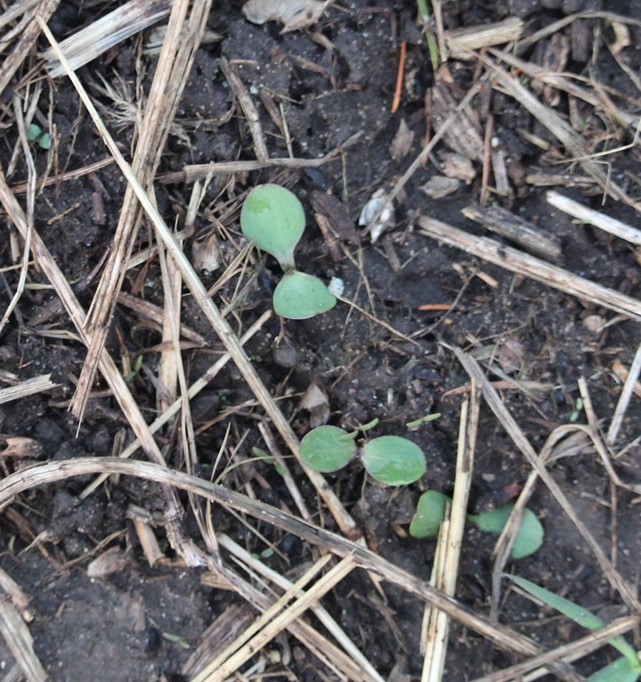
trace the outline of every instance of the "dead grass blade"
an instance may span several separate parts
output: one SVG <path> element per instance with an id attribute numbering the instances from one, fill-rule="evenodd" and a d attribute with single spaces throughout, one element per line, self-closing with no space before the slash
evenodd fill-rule
<path id="1" fill-rule="evenodd" d="M 595 91 L 591 89 L 577 85 L 576 80 L 582 81 L 586 80 L 573 74 L 554 73 L 535 63 L 522 60 L 510 53 L 496 50 L 490 50 L 490 54 L 535 80 L 545 83 L 572 96 L 584 101 L 593 106 L 604 108 L 618 124 L 624 128 L 635 127 L 638 121 L 638 117 L 622 111 L 611 102 L 610 98 L 605 99 L 599 88 Z M 596 83 L 591 80 L 587 82 L 594 87 Z"/>
<path id="2" fill-rule="evenodd" d="M 345 557 L 316 583 L 309 591 L 297 596 L 306 584 L 314 578 L 332 557 L 328 555 L 319 560 L 298 580 L 238 638 L 233 642 L 231 646 L 194 678 L 193 682 L 222 682 L 230 675 L 236 672 L 255 652 L 260 650 L 272 639 L 351 572 L 356 567 L 352 557 Z M 287 604 L 295 598 L 294 602 L 287 608 Z"/>
<path id="3" fill-rule="evenodd" d="M 121 42 L 160 21 L 170 13 L 171 4 L 170 0 L 131 0 L 125 4 L 84 28 L 60 43 L 61 48 L 71 66 L 75 70 L 88 63 Z M 62 76 L 65 72 L 54 51 L 50 48 L 44 52 L 44 57 L 47 62 L 47 69 L 51 78 Z"/>
<path id="4" fill-rule="evenodd" d="M 518 43 L 517 53 L 521 54 L 525 51 L 532 45 L 548 36 L 552 35 L 575 21 L 582 19 L 604 19 L 613 22 L 618 22 L 637 26 L 641 26 L 641 20 L 607 11 L 587 11 L 569 15 L 544 27 Z"/>
<path id="5" fill-rule="evenodd" d="M 165 466 L 164 459 L 154 439 L 149 430 L 141 412 L 119 370 L 107 352 L 103 350 L 100 359 L 100 370 L 129 422 L 133 431 L 141 442 L 146 455 L 160 465 Z M 85 313 L 69 283 L 60 269 L 38 233 L 34 229 L 32 240 L 32 252 L 42 271 L 52 284 L 83 341 L 89 346 L 91 338 L 85 330 Z M 181 514 L 181 508 L 174 490 L 164 485 L 163 490 L 168 504 L 165 512 L 169 540 L 175 550 L 184 557 L 189 566 L 204 562 L 201 558 L 189 552 L 190 546 L 183 536 L 178 525 Z M 28 229 L 26 217 L 21 207 L 9 189 L 4 174 L 0 168 L 0 200 L 10 219 L 25 239 Z"/>
<path id="6" fill-rule="evenodd" d="M 469 398 L 464 401 L 461 408 L 454 489 L 450 513 L 445 532 L 439 535 L 439 546 L 436 551 L 436 557 L 442 557 L 442 564 L 435 559 L 433 568 L 439 579 L 432 582 L 447 595 L 454 596 L 456 589 L 463 535 L 466 521 L 469 496 L 472 481 L 474 457 L 479 418 L 480 396 L 473 380 Z M 450 620 L 449 615 L 443 611 L 429 607 L 424 616 L 427 620 L 427 638 L 421 682 L 435 682 L 442 680 L 446 657 Z"/>
<path id="7" fill-rule="evenodd" d="M 51 374 L 42 375 L 23 381 L 16 385 L 0 390 L 0 404 L 2 404 L 20 399 L 27 396 L 54 389 L 60 385 L 51 381 Z"/>
<path id="8" fill-rule="evenodd" d="M 48 677 L 46 672 L 33 650 L 33 640 L 27 626 L 14 606 L 8 601 L 0 598 L 0 631 L 10 651 L 22 670 L 23 674 L 28 682 L 44 682 Z"/>
<path id="9" fill-rule="evenodd" d="M 220 67 L 237 99 L 244 114 L 248 124 L 253 141 L 254 150 L 256 157 L 259 162 L 268 162 L 269 156 L 258 112 L 248 92 L 236 71 L 229 63 L 224 56 L 220 61 Z"/>
<path id="10" fill-rule="evenodd" d="M 636 320 L 641 320 L 641 302 L 574 274 L 562 268 L 550 264 L 513 248 L 504 246 L 488 238 L 471 235 L 450 225 L 421 215 L 417 221 L 424 235 L 477 256 L 518 274 L 523 275 L 571 295 L 589 301 L 598 306 L 602 306 L 623 314 Z"/>
<path id="11" fill-rule="evenodd" d="M 358 565 L 431 605 L 446 612 L 454 620 L 486 637 L 500 647 L 524 656 L 539 655 L 540 649 L 533 641 L 508 627 L 492 623 L 489 619 L 478 615 L 428 584 L 355 542 L 299 519 L 287 513 L 224 487 L 151 462 L 128 461 L 110 457 L 81 458 L 38 465 L 12 474 L 0 480 L 0 509 L 15 496 L 28 489 L 78 476 L 96 473 L 130 475 L 188 491 L 271 524 L 297 536 L 313 545 L 322 547 L 339 556 L 351 556 Z M 583 679 L 563 663 L 554 663 L 549 666 L 560 679 L 576 682 Z"/>
<path id="12" fill-rule="evenodd" d="M 454 348 L 454 353 L 466 372 L 479 384 L 485 400 L 490 408 L 526 459 L 547 487 L 558 503 L 572 521 L 588 546 L 589 546 L 608 580 L 614 589 L 618 591 L 623 600 L 631 611 L 636 612 L 641 605 L 637 599 L 635 592 L 615 568 L 599 544 L 594 538 L 583 521 L 578 515 L 559 486 L 540 461 L 530 443 L 485 376 L 479 364 L 470 356 L 458 348 Z"/>
<path id="13" fill-rule="evenodd" d="M 320 604 L 313 604 L 311 609 L 315 615 L 344 650 L 349 658 L 361 668 L 361 676 L 349 675 L 350 679 L 362 679 L 367 682 L 384 682 L 368 660 L 361 652 L 333 618 Z M 289 580 L 260 561 L 255 558 L 231 539 L 222 534 L 219 538 L 220 547 L 223 547 L 255 573 L 268 579 L 276 585 L 285 590 L 291 589 L 292 584 Z M 347 673 L 347 667 L 341 666 L 342 672 Z"/>
<path id="14" fill-rule="evenodd" d="M 39 21 L 47 22 L 59 5 L 60 0 L 43 0 L 32 11 L 32 15 L 21 33 L 17 44 L 9 56 L 5 58 L 0 66 L 0 92 L 4 92 L 14 75 L 23 63 L 34 46 L 37 39 L 41 32 Z"/>
<path id="15" fill-rule="evenodd" d="M 638 246 L 641 245 L 641 231 L 614 218 L 603 213 L 589 208 L 580 203 L 569 198 L 554 191 L 548 191 L 546 197 L 549 204 L 562 211 L 576 218 L 582 222 L 593 226 Z"/>
<path id="16" fill-rule="evenodd" d="M 497 83 L 503 91 L 517 101 L 542 125 L 550 131 L 568 151 L 575 160 L 579 161 L 584 170 L 598 182 L 605 194 L 623 202 L 641 212 L 641 205 L 631 199 L 622 188 L 609 178 L 602 170 L 598 163 L 594 161 L 581 136 L 553 109 L 543 104 L 519 81 L 508 74 L 502 67 L 486 56 L 478 56 L 491 70 L 493 82 Z"/>
<path id="17" fill-rule="evenodd" d="M 211 382 L 230 360 L 232 356 L 227 352 L 213 364 L 188 390 L 188 398 L 192 399 Z M 182 406 L 182 399 L 179 398 L 161 415 L 148 427 L 150 434 L 154 434 L 174 416 L 178 413 Z M 242 346 L 257 333 L 271 316 L 271 311 L 266 311 L 239 340 Z M 143 444 L 137 437 L 129 446 L 122 451 L 120 457 L 124 459 L 131 457 Z M 107 478 L 107 475 L 99 477 L 82 492 L 80 497 L 83 499 L 87 496 Z"/>
<path id="18" fill-rule="evenodd" d="M 0 322 L 0 333 L 1 333 L 11 314 L 17 305 L 23 293 L 29 266 L 29 257 L 33 232 L 36 180 L 36 172 L 32 154 L 27 137 L 27 129 L 25 119 L 23 115 L 21 98 L 14 93 L 13 102 L 13 107 L 19 134 L 19 140 L 24 156 L 28 174 L 27 187 L 27 209 L 26 213 L 27 225 L 27 233 L 24 240 L 23 253 L 18 285 L 14 294 Z"/>
<path id="19" fill-rule="evenodd" d="M 197 164 L 184 166 L 183 170 L 158 176 L 158 183 L 167 184 L 192 183 L 204 179 L 209 175 L 223 175 L 248 172 L 274 167 L 278 167 L 295 169 L 318 168 L 326 164 L 340 159 L 341 150 L 350 145 L 345 142 L 341 147 L 331 151 L 321 158 L 311 159 L 282 157 L 272 158 L 266 161 L 250 160 L 244 160 L 224 162 L 213 162 L 206 164 Z"/>
<path id="20" fill-rule="evenodd" d="M 607 443 L 612 446 L 615 443 L 630 401 L 635 390 L 641 369 L 641 344 L 636 352 L 626 380 L 614 413 L 607 435 Z"/>
<path id="21" fill-rule="evenodd" d="M 505 567 L 509 559 L 512 547 L 520 526 L 523 513 L 528 502 L 535 489 L 539 477 L 537 470 L 532 470 L 529 475 L 516 501 L 508 519 L 495 545 L 494 552 L 494 562 L 492 572 L 492 593 L 490 607 L 490 615 L 493 620 L 498 620 L 499 606 L 501 594 L 501 583 Z M 538 460 L 543 468 L 547 466 L 548 462 L 556 456 L 556 446 L 570 434 L 577 433 L 578 427 L 574 425 L 565 425 L 557 428 L 550 434 L 538 456 Z M 585 438 L 582 444 L 578 445 L 579 451 L 586 448 L 589 439 Z"/>
<path id="22" fill-rule="evenodd" d="M 569 644 L 563 645 L 545 653 L 499 671 L 476 679 L 472 682 L 506 682 L 537 679 L 548 674 L 547 665 L 554 661 L 573 662 L 606 645 L 608 640 L 615 636 L 624 634 L 635 628 L 639 622 L 639 616 L 628 616 L 614 621 L 601 630 L 590 634 Z M 536 670 L 535 674 L 530 672 Z"/>
<path id="23" fill-rule="evenodd" d="M 444 36 L 445 43 L 452 57 L 465 60 L 470 58 L 470 51 L 486 48 L 518 40 L 522 34 L 524 25 L 521 19 L 514 17 L 510 17 L 499 22 L 445 31 Z"/>
<path id="24" fill-rule="evenodd" d="M 191 7 L 191 12 L 188 17 L 189 0 L 181 0 L 174 4 L 146 106 L 131 171 L 141 187 L 148 189 L 152 184 L 179 101 L 187 80 L 196 50 L 201 40 L 212 0 L 197 0 Z M 94 297 L 87 322 L 91 340 L 72 406 L 72 412 L 78 417 L 82 416 L 109 329 L 109 322 L 126 273 L 126 263 L 131 253 L 142 214 L 132 184 L 127 185 L 112 249 Z M 86 94 L 83 98 L 105 143 L 110 136 Z M 51 45 L 69 76 L 73 73 L 50 32 L 46 29 Z M 79 82 L 74 74 L 72 81 L 78 90 Z M 113 153 L 112 142 L 106 144 Z"/>
<path id="25" fill-rule="evenodd" d="M 12 577 L 8 575 L 4 569 L 0 568 L 0 597 L 3 599 L 8 598 L 21 615 L 23 620 L 28 623 L 32 621 L 33 617 L 28 608 L 29 599 L 20 586 Z"/>
<path id="26" fill-rule="evenodd" d="M 287 625 L 289 632 L 295 637 L 325 666 L 336 675 L 337 679 L 342 681 L 353 680 L 357 682 L 370 682 L 367 676 L 363 676 L 357 665 L 340 649 L 319 633 L 317 628 L 303 620 L 299 619 Z M 234 586 L 238 593 L 260 611 L 264 611 L 272 605 L 272 599 L 239 577 L 232 573 Z M 203 579 L 206 585 L 214 584 L 210 582 L 213 574 L 207 574 Z"/>
<path id="27" fill-rule="evenodd" d="M 42 0 L 17 0 L 0 15 L 0 29 L 21 15 L 27 12 L 39 3 Z"/>

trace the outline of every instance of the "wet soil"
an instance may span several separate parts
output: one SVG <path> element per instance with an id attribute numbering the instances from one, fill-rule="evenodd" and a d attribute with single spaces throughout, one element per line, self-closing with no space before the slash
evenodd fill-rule
<path id="1" fill-rule="evenodd" d="M 352 0 L 332 6 L 312 29 L 281 34 L 277 24 L 253 25 L 242 16 L 240 2 L 218 2 L 207 25 L 218 37 L 199 49 L 160 171 L 161 177 L 193 164 L 254 158 L 251 134 L 219 65 L 223 56 L 232 64 L 257 105 L 270 156 L 288 156 L 287 139 L 259 97 L 261 93 L 284 112 L 294 156 L 314 160 L 341 148 L 334 161 L 308 171 L 273 169 L 213 178 L 185 251 L 217 234 L 224 266 L 200 272 L 207 287 L 215 284 L 241 246 L 237 212 L 246 191 L 262 181 L 288 184 L 305 205 L 309 226 L 295 257 L 311 275 L 344 280 L 345 296 L 369 314 L 342 302 L 324 316 L 283 324 L 273 316 L 245 347 L 260 375 L 301 438 L 309 429 L 310 414 L 300 407 L 301 396 L 314 380 L 327 392 L 331 423 L 350 429 L 378 418 L 375 434 L 407 435 L 424 449 L 429 467 L 422 481 L 400 490 L 380 487 L 356 465 L 327 477 L 375 551 L 416 575 L 429 580 L 435 543 L 409 537 L 407 528 L 420 493 L 427 488 L 452 493 L 462 394 L 453 391 L 470 383 L 450 348 L 463 347 L 489 368 L 491 378 L 540 385 L 525 391 L 501 388 L 501 397 L 537 451 L 556 426 L 584 420 L 577 381 L 585 377 L 596 413 L 606 429 L 622 388 L 612 368 L 616 360 L 629 367 L 640 337 L 636 323 L 424 237 L 415 226 L 418 214 L 428 215 L 479 235 L 485 232 L 459 212 L 480 196 L 481 167 L 451 195 L 433 200 L 422 189 L 448 149 L 442 142 L 399 195 L 394 225 L 374 244 L 367 235 L 339 234 L 335 259 L 313 218 L 320 195 L 330 193 L 351 228 L 374 191 L 392 187 L 432 133 L 425 95 L 435 80 L 413 2 Z M 183 667 L 207 627 L 240 597 L 203 583 L 201 570 L 179 566 L 159 525 L 155 528 L 168 561 L 150 568 L 131 523 L 131 504 L 157 514 L 165 503 L 156 486 L 126 479 L 110 481 L 84 500 L 78 497 L 90 479 L 76 479 L 20 495 L 0 517 L 0 565 L 28 595 L 34 649 L 53 681 L 186 680 Z M 122 414 L 100 380 L 80 426 L 67 410 L 85 355 L 66 318 L 37 268 L 30 268 L 29 285 L 0 339 L 0 369 L 6 382 L 51 373 L 59 388 L 3 405 L 0 417 L 5 474 L 36 462 L 115 453 L 133 437 Z M 554 138 L 506 95 L 493 91 L 480 109 L 494 117 L 494 142 L 524 174 L 510 176 L 510 194 L 493 200 L 561 241 L 563 268 L 633 297 L 641 292 L 635 249 L 548 206 L 543 188 L 521 179 L 531 169 L 557 170 L 564 153 Z M 268 461 L 254 461 L 254 448 L 267 449 L 256 424 L 263 414 L 237 370 L 230 363 L 193 403 L 199 473 L 275 506 L 296 509 L 278 473 Z M 87 279 L 110 247 L 125 183 L 113 163 L 87 175 L 51 185 L 37 196 L 36 229 L 88 308 L 97 281 Z M 418 647 L 424 606 L 396 588 L 384 585 L 383 594 L 360 572 L 341 583 L 323 602 L 385 679 L 419 679 L 422 659 Z M 509 565 L 509 569 L 610 618 L 621 604 L 577 530 L 541 484 L 529 504 L 545 527 L 545 543 L 535 555 Z M 550 470 L 570 501 L 625 579 L 636 585 L 641 551 L 634 495 L 620 490 L 614 514 L 609 477 L 593 451 L 556 461 Z M 482 407 L 470 511 L 489 509 L 515 498 L 530 472 L 527 463 L 486 407 Z M 97 83 L 105 78 L 123 104 L 150 85 L 155 60 L 143 56 L 136 72 L 139 43 L 132 39 L 79 71 L 124 150 L 130 150 L 134 124 Z M 159 327 L 122 304 L 114 316 L 107 348 L 125 372 L 142 356 L 142 366 L 128 383 L 149 422 L 155 417 Z M 56 143 L 53 174 L 106 159 L 106 152 L 68 80 L 48 81 Z M 233 301 L 232 326 L 243 332 L 271 305 L 271 294 L 282 273 L 273 259 L 257 255 L 253 266 L 217 289 L 213 300 L 222 307 Z M 469 26 L 515 15 L 526 19 L 526 35 L 580 8 L 569 2 L 516 2 L 445 3 L 445 28 Z M 255 536 L 236 517 L 216 508 L 214 525 L 284 574 L 312 557 L 309 546 L 263 523 Z M 623 108 L 635 109 L 621 94 L 639 93 L 605 46 L 613 26 L 592 19 L 584 27 L 595 49 L 571 55 L 566 69 L 605 83 Z M 488 613 L 494 537 L 467 529 L 456 598 L 479 613 Z M 470 680 L 516 660 L 475 634 L 454 625 L 443 680 Z M 500 619 L 549 648 L 577 637 L 580 630 L 512 593 L 502 603 Z M 335 680 L 295 639 L 281 638 L 260 659 L 270 679 Z M 185 296 L 181 321 L 206 341 L 185 346 L 184 359 L 193 382 L 224 350 L 193 301 Z M 162 306 L 160 269 L 157 257 L 128 271 L 124 292 Z M 183 224 L 192 189 L 188 182 L 158 182 L 157 206 L 169 224 Z M 591 186 L 558 188 L 580 201 L 634 225 L 638 214 Z M 68 4 L 59 9 L 50 23 L 59 39 L 93 20 L 110 7 Z M 611 177 L 636 195 L 640 166 L 637 146 L 612 157 Z M 460 100 L 477 77 L 475 62 L 450 61 L 451 89 Z M 320 525 L 335 527 L 303 473 L 292 463 L 295 479 Z M 86 574 L 89 562 L 109 547 L 120 551 L 118 569 L 99 579 Z M 398 111 L 391 114 L 401 40 L 407 40 L 406 82 Z M 170 429 L 157 436 L 171 467 L 185 467 L 176 432 Z M 637 444 L 616 461 L 617 472 L 628 482 L 639 483 Z M 618 443 L 619 450 L 638 436 L 639 403 L 632 399 Z M 641 27 L 630 24 L 631 46 L 621 54 L 633 71 L 641 64 Z M 5 173 L 17 138 L 14 125 L 2 132 L 0 154 Z M 613 658 L 606 650 L 576 665 L 585 676 Z M 585 130 L 603 138 L 606 122 L 585 108 Z M 402 124 L 414 135 L 403 152 L 390 150 Z M 9 437 L 30 438 L 24 457 L 10 456 Z M 14 659 L 0 642 L 0 675 L 10 675 Z M 2 273 L 5 303 L 18 282 L 16 271 Z M 593 144 L 595 152 L 633 141 L 618 130 L 619 139 Z M 442 415 L 408 434 L 407 424 L 433 412 Z M 27 177 L 21 161 L 7 180 L 17 188 Z M 0 265 L 12 265 L 9 239 L 0 241 Z M 47 172 L 47 153 L 34 148 L 39 174 Z M 187 514 L 185 532 L 201 543 L 196 523 Z M 616 11 L 641 19 L 632 2 L 622 2 Z M 148 247 L 150 231 L 143 225 L 135 251 Z M 563 95 L 555 106 L 564 116 L 575 103 Z M 449 311 L 420 310 L 432 304 L 451 304 Z M 569 176 L 581 174 L 578 166 L 560 165 Z M 42 112 L 47 113 L 49 97 L 41 96 Z M 98 194 L 105 216 L 94 206 Z"/>

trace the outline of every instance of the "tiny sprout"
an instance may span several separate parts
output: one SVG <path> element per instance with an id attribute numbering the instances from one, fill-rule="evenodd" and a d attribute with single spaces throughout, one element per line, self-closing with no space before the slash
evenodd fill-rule
<path id="1" fill-rule="evenodd" d="M 36 142 L 41 149 L 48 150 L 51 146 L 51 137 L 49 133 L 43 131 L 39 125 L 33 123 L 28 126 L 26 135 L 29 142 Z"/>
<path id="2" fill-rule="evenodd" d="M 394 436 L 382 436 L 368 441 L 359 450 L 354 442 L 357 433 L 349 433 L 337 427 L 331 426 L 322 426 L 309 432 L 301 441 L 300 454 L 304 463 L 315 471 L 330 472 L 343 468 L 359 453 L 366 471 L 377 481 L 392 486 L 405 485 L 416 481 L 425 473 L 426 467 L 425 457 L 422 451 L 417 445 L 405 438 Z"/>
<path id="3" fill-rule="evenodd" d="M 328 311 L 336 305 L 336 298 L 321 280 L 313 276 L 298 271 L 295 266 L 294 251 L 302 236 L 305 226 L 305 217 L 302 205 L 296 196 L 287 189 L 275 184 L 264 184 L 256 187 L 251 191 L 244 202 L 240 217 L 241 227 L 245 237 L 255 242 L 259 248 L 275 257 L 285 272 L 283 279 L 277 286 L 273 298 L 274 310 L 280 316 L 291 319 L 306 319 Z"/>
<path id="4" fill-rule="evenodd" d="M 437 536 L 446 511 L 447 505 L 452 502 L 447 496 L 437 490 L 427 490 L 419 499 L 416 512 L 410 524 L 409 532 L 412 537 L 419 538 L 432 538 Z M 520 559 L 535 553 L 542 545 L 544 533 L 541 523 L 532 511 L 526 508 L 523 512 L 519 528 L 512 546 L 511 554 L 513 559 Z M 477 515 L 468 515 L 467 520 L 483 532 L 488 532 L 499 535 L 505 526 L 514 506 L 511 502 L 496 509 L 483 512 Z"/>

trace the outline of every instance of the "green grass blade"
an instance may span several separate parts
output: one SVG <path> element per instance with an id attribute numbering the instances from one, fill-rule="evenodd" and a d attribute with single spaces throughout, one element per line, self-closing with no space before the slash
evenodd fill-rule
<path id="1" fill-rule="evenodd" d="M 638 669 L 635 669 L 627 658 L 619 658 L 607 666 L 594 673 L 588 678 L 589 682 L 635 682 L 639 679 L 640 673 Z"/>
<path id="2" fill-rule="evenodd" d="M 594 631 L 601 629 L 605 626 L 605 622 L 600 618 L 594 614 L 580 606 L 524 578 L 514 575 L 507 575 L 507 577 L 528 593 L 587 629 Z"/>
<path id="3" fill-rule="evenodd" d="M 553 608 L 585 628 L 594 631 L 600 630 L 605 626 L 605 622 L 599 617 L 582 607 L 519 576 L 511 575 L 505 575 L 531 595 Z M 625 658 L 630 669 L 637 674 L 641 673 L 641 663 L 635 650 L 623 637 L 617 636 L 607 640 L 609 644 L 619 651 Z"/>

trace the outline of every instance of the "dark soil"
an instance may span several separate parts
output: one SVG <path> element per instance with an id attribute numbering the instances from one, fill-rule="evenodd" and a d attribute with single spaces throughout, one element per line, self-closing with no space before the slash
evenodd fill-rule
<path id="1" fill-rule="evenodd" d="M 280 34 L 278 24 L 252 25 L 242 16 L 240 2 L 217 2 L 207 26 L 221 38 L 199 49 L 161 168 L 161 177 L 191 164 L 255 158 L 248 127 L 221 71 L 220 58 L 230 60 L 257 104 L 271 157 L 287 156 L 285 140 L 256 95 L 262 91 L 283 106 L 296 158 L 316 159 L 349 142 L 337 160 L 309 172 L 274 169 L 214 178 L 185 249 L 217 232 L 225 261 L 231 263 L 239 247 L 238 209 L 247 189 L 269 180 L 289 185 L 307 208 L 308 228 L 296 258 L 311 275 L 345 280 L 345 296 L 373 316 L 368 318 L 342 302 L 324 316 L 284 324 L 286 353 L 274 345 L 282 325 L 273 317 L 245 347 L 261 377 L 301 438 L 309 429 L 309 413 L 299 408 L 301 395 L 314 380 L 329 394 L 330 423 L 350 428 L 379 418 L 375 434 L 409 435 L 425 451 L 429 469 L 422 481 L 399 491 L 377 485 L 356 465 L 327 477 L 376 553 L 429 580 L 435 543 L 409 537 L 406 529 L 422 489 L 452 492 L 461 396 L 446 393 L 470 383 L 450 349 L 457 345 L 476 355 L 484 365 L 522 382 L 540 382 L 543 390 L 502 390 L 505 403 L 537 451 L 555 427 L 577 418 L 578 378 L 586 378 L 596 412 L 606 430 L 622 386 L 612 370 L 615 359 L 629 366 L 641 336 L 635 323 L 602 309 L 425 238 L 415 228 L 417 214 L 429 215 L 478 235 L 483 230 L 459 213 L 481 192 L 480 163 L 474 179 L 443 199 L 430 199 L 420 188 L 438 172 L 432 162 L 415 173 L 400 196 L 393 228 L 379 241 L 343 239 L 340 260 L 333 260 L 313 217 L 314 193 L 331 193 L 354 226 L 364 204 L 378 188 L 389 189 L 419 152 L 428 134 L 425 92 L 434 83 L 427 47 L 416 26 L 416 8 L 412 0 L 347 0 L 329 9 L 312 29 Z M 82 502 L 79 497 L 89 480 L 76 479 L 20 495 L 0 517 L 0 565 L 29 596 L 34 649 L 53 681 L 185 680 L 181 671 L 206 628 L 240 596 L 202 584 L 202 570 L 182 567 L 178 560 L 149 568 L 127 512 L 132 504 L 157 514 L 164 503 L 157 487 L 128 479 L 107 482 Z M 125 419 L 99 380 L 81 426 L 66 410 L 86 354 L 67 319 L 34 266 L 16 312 L 0 335 L 0 378 L 22 380 L 50 372 L 60 388 L 1 406 L 1 436 L 30 438 L 27 456 L 0 459 L 5 474 L 36 462 L 114 454 L 114 444 L 132 439 Z M 97 283 L 86 279 L 110 247 L 125 184 L 113 163 L 90 175 L 52 185 L 37 195 L 36 228 L 87 308 Z M 419 679 L 422 662 L 419 646 L 423 605 L 398 589 L 384 585 L 385 601 L 366 576 L 359 572 L 340 584 L 323 602 L 385 679 Z M 495 201 L 562 241 L 564 268 L 632 297 L 640 294 L 638 265 L 633 247 L 552 209 L 545 200 L 546 189 L 512 176 L 510 195 Z M 529 504 L 547 531 L 542 549 L 508 568 L 609 618 L 620 603 L 577 530 L 541 484 Z M 231 363 L 193 403 L 200 474 L 207 479 L 267 448 L 256 426 L 263 412 Z M 641 550 L 633 495 L 620 490 L 613 515 L 610 481 L 596 453 L 558 460 L 550 471 L 607 554 L 616 548 L 618 571 L 633 584 L 637 583 Z M 493 113 L 495 142 L 508 154 L 512 168 L 582 174 L 578 165 L 551 165 L 570 156 L 509 96 L 488 90 L 484 113 Z M 470 510 L 494 508 L 517 496 L 531 469 L 487 408 L 482 409 Z M 50 93 L 56 144 L 53 173 L 84 167 L 108 156 L 69 81 L 47 81 L 39 104 L 46 116 Z M 119 366 L 143 354 L 143 367 L 129 384 L 148 421 L 155 419 L 159 329 L 126 306 L 118 306 L 107 347 Z M 444 3 L 446 29 L 497 21 L 510 14 L 526 18 L 526 35 L 591 2 L 459 2 Z M 615 88 L 614 98 L 624 110 L 637 111 L 640 95 L 607 49 L 612 25 L 592 19 L 586 24 L 591 43 L 588 55 L 572 54 L 566 69 Z M 275 553 L 235 517 L 216 509 L 215 526 L 284 574 L 312 557 L 309 546 L 263 523 L 257 530 L 279 550 Z M 467 529 L 456 598 L 479 613 L 488 613 L 494 537 Z M 101 76 L 125 98 L 152 82 L 154 59 L 142 56 L 144 72 L 134 70 L 139 46 L 134 38 L 79 71 L 82 81 L 96 86 Z M 444 680 L 470 680 L 517 660 L 455 624 L 452 630 Z M 502 604 L 500 619 L 548 648 L 580 636 L 580 630 L 512 593 Z M 223 483 L 273 505 L 296 509 L 277 472 L 269 462 L 251 461 L 223 475 Z M 256 263 L 257 276 L 229 319 L 236 330 L 245 331 L 269 305 L 281 271 L 269 256 Z M 268 646 L 281 657 L 263 660 L 271 679 L 335 680 L 295 639 Z M 183 351 L 190 381 L 196 380 L 224 348 L 192 300 L 185 295 L 182 323 L 207 339 L 207 345 Z M 60 39 L 112 8 L 106 4 L 68 4 L 57 10 L 50 25 Z M 124 290 L 162 306 L 158 258 L 128 272 Z M 183 224 L 192 186 L 158 183 L 155 197 L 168 224 Z M 639 221 L 633 209 L 608 199 L 593 186 L 558 188 L 578 200 L 632 225 Z M 636 197 L 641 166 L 637 146 L 609 157 L 611 177 Z M 134 124 L 118 119 L 116 102 L 94 87 L 91 92 L 124 151 L 130 150 Z M 628 134 L 604 142 L 606 119 L 585 107 L 585 135 L 594 134 L 594 153 L 632 142 Z M 87 577 L 87 563 L 112 546 L 125 558 L 118 570 L 101 579 Z M 5 92 L 0 157 L 5 174 L 18 136 Z M 292 463 L 295 479 L 320 525 L 335 527 L 303 473 Z M 474 81 L 476 63 L 451 60 L 452 89 L 460 100 Z M 401 39 L 408 40 L 407 85 L 398 112 L 391 113 Z M 185 468 L 179 438 L 171 428 L 157 436 L 171 467 Z M 615 463 L 620 476 L 630 483 L 639 483 L 637 444 Z M 641 64 L 641 27 L 630 24 L 630 45 L 621 56 L 636 74 Z M 638 436 L 639 405 L 633 398 L 617 445 L 619 450 Z M 415 135 L 408 151 L 395 161 L 389 148 L 403 120 Z M 218 290 L 213 299 L 223 308 L 254 273 L 251 268 Z M 576 665 L 585 676 L 612 659 L 613 652 L 607 650 Z M 10 301 L 19 273 L 12 269 L 2 273 L 3 301 Z M 442 416 L 409 434 L 405 424 L 437 411 Z M 0 641 L 0 671 L 7 676 L 15 661 Z M 8 236 L 0 244 L 0 266 L 13 266 Z M 615 11 L 641 19 L 637 3 L 620 2 Z M 585 322 L 593 315 L 615 323 L 595 333 Z M 27 179 L 23 160 L 7 180 L 16 187 Z M 519 134 L 520 128 L 548 143 L 547 154 Z M 183 524 L 188 536 L 202 544 L 196 524 L 188 515 Z M 446 313 L 420 310 L 420 305 L 457 303 Z M 47 153 L 34 147 L 39 174 L 46 172 Z M 223 269 L 201 272 L 207 287 L 218 281 Z M 562 94 L 556 108 L 564 116 L 575 103 Z M 148 247 L 150 230 L 143 226 L 135 251 Z M 94 193 L 100 192 L 105 220 L 92 207 Z M 160 526 L 155 528 L 168 557 L 174 559 Z M 442 142 L 435 150 L 434 162 L 447 148 Z M 328 52 L 315 31 L 334 45 Z M 522 58 L 537 60 L 534 48 Z"/>

